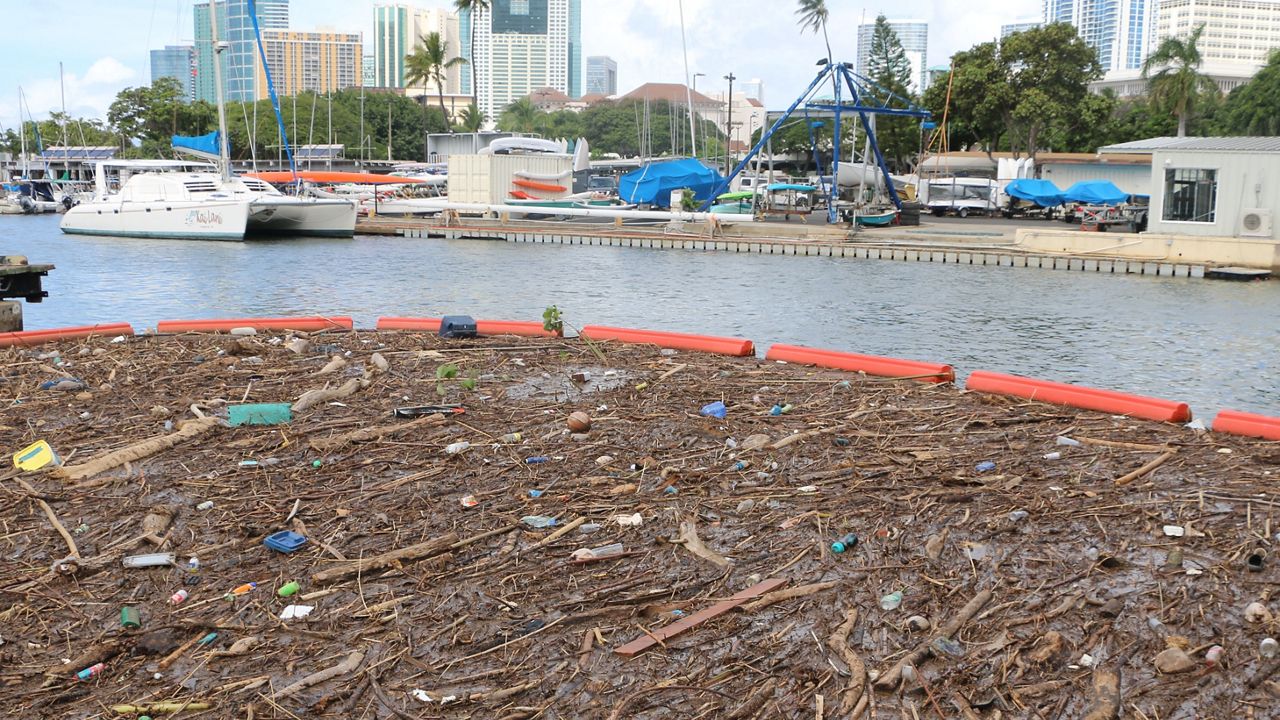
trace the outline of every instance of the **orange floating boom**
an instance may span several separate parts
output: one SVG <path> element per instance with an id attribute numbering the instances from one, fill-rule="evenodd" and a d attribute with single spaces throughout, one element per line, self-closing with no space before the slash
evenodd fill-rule
<path id="1" fill-rule="evenodd" d="M 939 383 L 955 381 L 954 369 L 950 365 L 925 362 L 788 345 L 776 344 L 771 347 L 766 355 L 766 360 L 787 362 L 866 373 L 873 376 L 910 378 L 926 382 Z"/>
<path id="2" fill-rule="evenodd" d="M 1162 422 L 1187 423 L 1193 418 L 1187 403 L 1135 395 L 1113 391 L 976 370 L 968 378 L 966 390 L 1012 396 L 1054 404 Z"/>
<path id="3" fill-rule="evenodd" d="M 1230 410 L 1223 410 L 1217 415 L 1212 424 L 1212 431 L 1250 437 L 1254 437 L 1280 441 L 1280 417 L 1275 417 Z"/>
<path id="4" fill-rule="evenodd" d="M 228 332 L 233 329 L 243 327 L 250 327 L 260 331 L 280 331 L 291 330 L 302 331 L 353 330 L 353 318 L 343 316 L 312 316 L 301 317 L 178 320 L 162 321 L 157 324 L 157 332 L 162 333 L 177 333 L 194 332 L 209 333 Z"/>
<path id="5" fill-rule="evenodd" d="M 543 323 L 530 321 L 476 320 L 477 334 L 485 336 L 511 335 L 525 337 L 542 337 L 549 338 L 560 337 L 557 333 L 546 330 Z M 377 320 L 376 329 L 380 331 L 394 330 L 438 332 L 441 324 L 441 318 L 382 317 Z"/>
<path id="6" fill-rule="evenodd" d="M 40 330 L 0 333 L 0 347 L 27 346 L 62 340 L 89 338 L 89 337 L 113 335 L 113 336 L 124 335 L 131 336 L 135 334 L 133 327 L 127 323 L 106 323 L 93 325 Z"/>
<path id="7" fill-rule="evenodd" d="M 740 357 L 753 355 L 755 351 L 753 341 L 745 339 L 623 328 L 590 325 L 582 328 L 580 335 L 594 341 L 614 340 L 627 343 L 640 344 L 652 344 L 664 348 L 712 353 Z"/>

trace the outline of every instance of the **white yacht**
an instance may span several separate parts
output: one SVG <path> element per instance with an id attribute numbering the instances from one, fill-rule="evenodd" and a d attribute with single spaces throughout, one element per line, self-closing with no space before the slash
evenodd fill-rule
<path id="1" fill-rule="evenodd" d="M 153 160 L 114 160 L 97 163 L 94 197 L 71 208 L 62 219 L 61 228 L 65 233 L 130 237 L 162 237 L 188 239 L 240 240 L 275 235 L 351 237 L 354 233 L 356 206 L 351 200 L 306 198 L 284 195 L 269 184 L 252 177 L 224 176 L 212 162 Z"/>

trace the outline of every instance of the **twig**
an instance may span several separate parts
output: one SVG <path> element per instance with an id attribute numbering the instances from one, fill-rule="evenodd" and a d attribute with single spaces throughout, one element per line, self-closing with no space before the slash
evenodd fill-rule
<path id="1" fill-rule="evenodd" d="M 1130 473 L 1119 478 L 1114 481 L 1114 486 L 1124 486 L 1150 473 L 1162 465 L 1177 454 L 1178 450 L 1174 449 L 1166 452 L 1162 455 Z"/>
<path id="2" fill-rule="evenodd" d="M 882 690 L 890 690 L 897 686 L 901 678 L 902 669 L 907 665 L 915 665 L 932 654 L 932 642 L 939 638 L 953 638 L 960 629 L 989 602 L 992 596 L 992 590 L 983 590 L 975 596 L 935 634 L 921 643 L 917 647 L 902 658 L 889 670 L 879 677 L 875 682 L 875 687 Z"/>
<path id="3" fill-rule="evenodd" d="M 39 497 L 37 491 L 24 479 L 16 476 L 15 481 L 24 488 L 40 506 L 51 523 L 67 544 L 71 556 L 77 558 L 81 557 L 80 553 L 73 538 L 60 521 L 48 503 Z"/>
<path id="4" fill-rule="evenodd" d="M 364 652 L 359 650 L 350 652 L 347 658 L 338 664 L 324 670 L 319 671 L 305 677 L 275 693 L 275 697 L 279 698 L 288 696 L 312 686 L 355 671 L 364 660 Z"/>

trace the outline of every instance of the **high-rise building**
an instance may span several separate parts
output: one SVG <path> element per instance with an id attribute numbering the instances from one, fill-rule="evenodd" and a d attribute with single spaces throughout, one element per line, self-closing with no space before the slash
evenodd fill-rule
<path id="1" fill-rule="evenodd" d="M 424 36 L 433 32 L 439 33 L 444 42 L 448 58 L 464 57 L 464 48 L 457 15 L 442 8 L 421 9 L 403 3 L 374 5 L 374 57 L 375 69 L 374 86 L 403 88 L 408 86 L 405 68 L 405 58 L 419 46 Z M 447 69 L 444 93 L 449 94 L 460 92 L 462 77 L 469 72 L 463 63 Z M 428 89 L 435 91 L 434 85 Z"/>
<path id="2" fill-rule="evenodd" d="M 1256 70 L 1266 63 L 1273 52 L 1280 48 L 1280 0 L 1162 0 L 1159 5 L 1154 39 L 1156 43 L 1168 37 L 1186 37 L 1199 26 L 1204 26 L 1198 46 L 1205 65 L 1226 64 L 1249 66 Z"/>
<path id="3" fill-rule="evenodd" d="M 612 97 L 617 94 L 617 62 L 607 56 L 593 56 L 586 59 L 586 94 L 599 94 Z"/>
<path id="4" fill-rule="evenodd" d="M 581 97 L 581 0 L 492 0 L 489 7 L 475 11 L 463 11 L 458 19 L 463 40 L 463 56 L 469 58 L 473 67 L 462 73 L 461 89 L 464 94 L 471 94 L 470 79 L 472 70 L 476 75 L 480 110 L 492 121 L 510 103 L 543 87 L 551 87 L 573 98 Z M 472 34 L 472 14 L 474 14 L 474 38 Z"/>
<path id="5" fill-rule="evenodd" d="M 249 0 L 217 0 L 218 40 L 228 44 L 222 55 L 222 70 L 225 100 L 230 101 L 248 101 L 255 97 L 255 65 L 258 52 Z M 193 12 L 197 69 L 196 90 L 197 99 L 216 101 L 216 89 L 214 85 L 212 35 L 209 2 L 195 4 Z M 287 29 L 289 18 L 289 0 L 255 0 L 258 27 L 264 31 L 271 29 Z"/>
<path id="6" fill-rule="evenodd" d="M 1002 39 L 1018 32 L 1022 32 L 1034 29 L 1039 27 L 1043 24 L 1038 20 L 1030 20 L 1026 21 L 1018 21 L 1013 23 L 1001 25 L 1000 36 Z"/>
<path id="7" fill-rule="evenodd" d="M 1045 23 L 1066 22 L 1075 26 L 1081 38 L 1096 50 L 1104 73 L 1109 73 L 1140 68 L 1148 52 L 1153 31 L 1158 0 L 1044 0 Z"/>
<path id="8" fill-rule="evenodd" d="M 305 92 L 323 93 L 362 85 L 363 57 L 361 36 L 357 34 L 338 33 L 331 30 L 308 32 L 288 30 L 262 30 L 263 47 L 271 73 L 271 78 L 278 96 L 290 96 Z M 255 54 L 254 66 L 256 99 L 269 98 L 267 78 L 260 56 Z"/>
<path id="9" fill-rule="evenodd" d="M 918 20 L 888 20 L 888 24 L 897 36 L 911 65 L 911 91 L 920 94 L 927 88 L 928 46 L 928 23 Z M 861 75 L 868 75 L 869 60 L 874 33 L 875 23 L 862 23 L 858 28 L 857 72 Z"/>
<path id="10" fill-rule="evenodd" d="M 365 87 L 371 87 L 376 86 L 376 63 L 375 56 L 366 54 L 362 60 L 362 85 Z"/>
<path id="11" fill-rule="evenodd" d="M 178 81 L 182 87 L 182 98 L 188 102 L 195 100 L 195 62 L 194 47 L 190 45 L 166 46 L 162 49 L 150 51 L 151 82 L 164 77 L 172 78 Z"/>

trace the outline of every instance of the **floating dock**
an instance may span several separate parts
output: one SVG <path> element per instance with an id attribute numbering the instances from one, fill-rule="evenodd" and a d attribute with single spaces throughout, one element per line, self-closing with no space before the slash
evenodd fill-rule
<path id="1" fill-rule="evenodd" d="M 893 234 L 865 231 L 850 235 L 845 231 L 827 227 L 773 224 L 728 227 L 727 232 L 711 235 L 705 225 L 686 223 L 680 231 L 664 226 L 639 226 L 599 223 L 475 220 L 447 223 L 437 219 L 406 219 L 380 218 L 360 220 L 356 233 L 391 235 L 418 238 L 497 240 L 506 242 L 620 247 L 849 258 L 864 260 L 888 260 L 1029 268 L 1166 277 L 1205 278 L 1207 266 L 1144 260 L 1026 251 L 1012 245 L 984 244 L 1002 238 L 973 234 L 974 242 L 948 240 L 957 234 L 942 232 L 928 240 L 899 231 Z M 772 237 L 757 234 L 768 232 Z"/>

